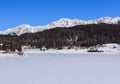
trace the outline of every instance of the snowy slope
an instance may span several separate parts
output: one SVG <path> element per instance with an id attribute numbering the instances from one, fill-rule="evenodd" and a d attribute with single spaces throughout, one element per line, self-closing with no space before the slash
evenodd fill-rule
<path id="1" fill-rule="evenodd" d="M 28 48 L 24 46 L 23 49 L 24 55 L 22 56 L 29 57 L 28 53 L 29 54 L 33 54 L 32 53 L 38 54 L 45 53 L 49 53 L 64 54 L 104 54 L 102 55 L 107 54 L 120 54 L 120 45 L 118 44 L 112 43 L 108 43 L 110 44 L 104 44 L 101 46 L 92 47 L 92 48 L 104 51 L 102 52 L 86 52 L 91 49 L 91 47 L 87 48 L 80 49 L 82 48 L 78 49 L 64 49 L 60 50 L 54 49 L 49 49 L 45 51 L 40 51 L 40 49 L 28 49 Z M 2 54 L 3 51 L 0 51 L 0 58 L 8 58 L 21 57 L 21 56 L 16 53 L 6 53 Z"/>
<path id="2" fill-rule="evenodd" d="M 76 53 L 81 54 L 82 53 L 83 54 L 87 54 L 91 53 L 92 54 L 96 53 L 97 55 L 97 53 L 100 54 L 120 54 L 120 45 L 118 44 L 112 43 L 108 43 L 110 44 L 104 44 L 101 46 L 99 46 L 86 48 L 81 49 L 83 48 L 73 49 L 75 48 L 71 49 L 64 49 L 60 50 L 54 49 L 49 49 L 45 51 L 40 51 L 40 49 L 26 49 L 24 50 L 26 54 L 27 53 L 39 53 L 37 54 L 44 53 L 59 53 L 57 54 L 61 53 L 65 53 L 65 54 L 69 53 L 74 54 L 72 53 L 78 54 Z M 103 51 L 104 52 L 86 52 L 91 49 L 91 48 L 96 49 Z"/>
<path id="3" fill-rule="evenodd" d="M 53 22 L 47 25 L 43 26 L 33 26 L 26 24 L 21 25 L 14 28 L 8 28 L 8 29 L 4 31 L 0 31 L 0 34 L 6 34 L 17 33 L 15 34 L 20 35 L 26 33 L 32 33 L 45 30 L 48 29 L 59 27 L 70 27 L 78 25 L 82 25 L 93 24 L 105 23 L 110 24 L 116 24 L 120 23 L 120 17 L 110 18 L 112 17 L 101 17 L 103 18 L 99 18 L 94 20 L 86 20 L 88 21 L 76 19 L 63 18 L 59 20 Z"/>

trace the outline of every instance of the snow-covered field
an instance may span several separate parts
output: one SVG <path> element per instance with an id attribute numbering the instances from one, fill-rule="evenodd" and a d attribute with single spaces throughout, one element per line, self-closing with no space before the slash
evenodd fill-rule
<path id="1" fill-rule="evenodd" d="M 65 52 L 67 53 L 60 53 L 63 51 L 61 51 L 54 53 L 49 51 L 45 52 L 41 52 L 36 50 L 27 50 L 25 51 L 24 49 L 25 55 L 25 56 L 20 57 L 20 56 L 12 54 L 0 54 L 0 84 L 120 84 L 120 54 L 108 54 L 102 53 L 104 54 L 96 53 L 71 53 Z"/>

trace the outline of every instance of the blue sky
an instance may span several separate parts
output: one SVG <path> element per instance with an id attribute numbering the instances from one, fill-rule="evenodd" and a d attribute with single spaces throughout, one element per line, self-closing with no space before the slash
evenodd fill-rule
<path id="1" fill-rule="evenodd" d="M 22 24 L 29 24 L 34 26 L 37 25 L 44 25 L 49 23 L 55 20 L 57 20 L 61 18 L 77 18 L 85 20 L 98 18 L 101 17 L 111 16 L 112 17 L 120 16 L 120 0 L 0 0 L 0 30 L 4 30 L 8 28 L 15 27 Z"/>

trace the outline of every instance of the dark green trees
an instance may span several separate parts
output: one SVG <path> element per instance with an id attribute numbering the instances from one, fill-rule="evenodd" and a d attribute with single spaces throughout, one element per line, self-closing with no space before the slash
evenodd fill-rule
<path id="1" fill-rule="evenodd" d="M 120 44 L 120 25 L 114 24 L 105 24 L 101 23 L 103 24 L 96 24 L 84 25 L 80 25 L 72 27 L 66 28 L 56 28 L 39 32 L 35 33 L 27 33 L 20 36 L 0 35 L 0 41 L 11 41 L 12 38 L 12 41 L 16 42 L 16 44 L 19 44 L 17 49 L 20 51 L 21 51 L 21 47 L 20 49 L 19 45 L 29 45 L 33 47 L 36 46 L 38 48 L 46 47 L 47 49 L 51 48 L 58 49 L 62 49 L 63 47 L 67 47 L 71 48 L 75 46 L 76 47 L 86 47 L 95 46 L 100 44 L 111 43 L 116 43 Z M 10 49 L 14 51 L 14 45 L 15 46 L 12 42 L 12 45 L 10 43 L 9 45 L 13 47 L 11 48 Z M 6 46 L 8 47 L 10 46 Z M 4 47 L 3 48 L 4 50 Z"/>
<path id="2" fill-rule="evenodd" d="M 2 47 L 2 50 L 8 51 L 15 52 L 15 50 L 22 51 L 21 45 L 20 47 L 17 43 L 16 45 L 16 42 L 8 41 L 6 41 L 1 43 L 4 44 L 0 47 Z"/>

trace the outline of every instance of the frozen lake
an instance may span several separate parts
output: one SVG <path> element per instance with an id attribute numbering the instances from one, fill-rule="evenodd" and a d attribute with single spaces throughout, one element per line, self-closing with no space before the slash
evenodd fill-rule
<path id="1" fill-rule="evenodd" d="M 35 53 L 27 53 L 27 56 L 29 57 L 21 57 L 5 58 L 1 58 L 0 61 L 0 84 L 120 84 L 120 54 L 84 54 L 76 53 L 78 54 L 72 53 Z"/>

